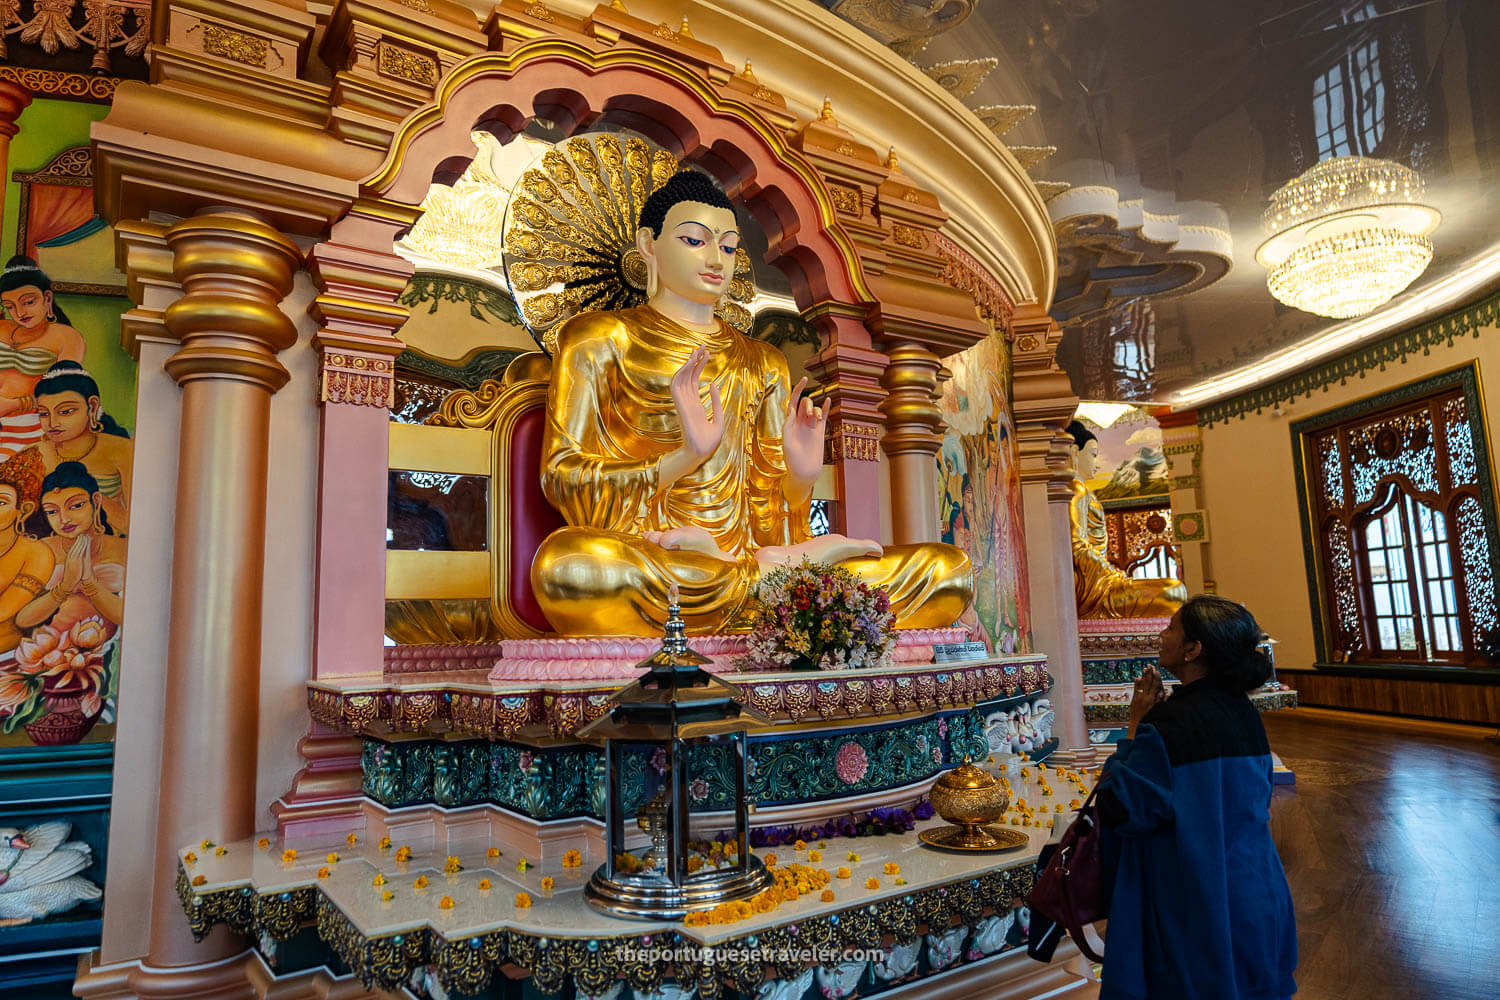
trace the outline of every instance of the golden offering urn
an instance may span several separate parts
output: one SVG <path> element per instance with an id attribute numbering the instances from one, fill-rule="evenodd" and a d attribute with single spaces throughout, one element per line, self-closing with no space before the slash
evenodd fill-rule
<path id="1" fill-rule="evenodd" d="M 963 763 L 942 775 L 934 784 L 930 793 L 930 801 L 937 814 L 952 826 L 922 831 L 918 838 L 935 847 L 968 851 L 985 851 L 1011 849 L 1027 842 L 1025 835 L 993 825 L 1002 819 L 1009 805 L 1010 794 L 989 772 L 973 764 L 969 755 L 965 754 Z"/>
<path id="2" fill-rule="evenodd" d="M 673 587 L 662 648 L 640 664 L 647 671 L 618 694 L 608 713 L 579 730 L 580 738 L 605 740 L 607 793 L 605 814 L 607 856 L 585 887 L 585 897 L 595 906 L 615 915 L 653 919 L 679 919 L 691 911 L 756 894 L 770 886 L 773 877 L 748 850 L 749 808 L 746 785 L 747 728 L 753 724 L 769 725 L 771 720 L 746 704 L 739 688 L 705 671 L 711 661 L 689 649 L 677 596 Z M 693 752 L 715 753 L 732 774 L 732 809 L 692 811 L 693 799 L 706 799 L 707 781 L 692 772 Z M 648 785 L 632 816 L 624 794 L 627 773 L 658 774 L 655 792 Z M 632 826 L 646 836 L 645 848 L 634 853 L 626 842 Z"/>

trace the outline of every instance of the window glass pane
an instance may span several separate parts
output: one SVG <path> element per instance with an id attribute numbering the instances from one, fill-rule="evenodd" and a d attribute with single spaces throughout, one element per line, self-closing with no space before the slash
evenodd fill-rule
<path id="1" fill-rule="evenodd" d="M 1394 611 L 1390 597 L 1390 588 L 1384 585 L 1372 587 L 1373 604 L 1377 615 L 1390 615 Z"/>
<path id="2" fill-rule="evenodd" d="M 1392 650 L 1397 648 L 1397 641 L 1395 628 L 1392 619 L 1383 618 L 1379 620 L 1379 635 L 1381 649 Z"/>

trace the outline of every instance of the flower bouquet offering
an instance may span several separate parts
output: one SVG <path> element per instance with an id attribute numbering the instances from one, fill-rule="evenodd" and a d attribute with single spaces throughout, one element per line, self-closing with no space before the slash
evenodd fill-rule
<path id="1" fill-rule="evenodd" d="M 775 568 L 761 577 L 747 653 L 739 666 L 752 669 L 839 670 L 889 666 L 895 645 L 895 618 L 885 591 L 862 584 L 849 570 L 805 560 L 799 566 Z"/>
<path id="2" fill-rule="evenodd" d="M 0 661 L 0 730 L 8 734 L 23 725 L 34 742 L 41 745 L 60 745 L 78 743 L 105 711 L 108 699 L 113 698 L 114 629 L 99 617 L 85 617 L 68 628 L 59 629 L 49 624 L 39 626 L 21 641 L 13 656 Z"/>

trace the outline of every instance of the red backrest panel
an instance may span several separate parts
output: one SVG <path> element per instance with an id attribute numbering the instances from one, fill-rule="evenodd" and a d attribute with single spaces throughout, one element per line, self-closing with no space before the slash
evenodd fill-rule
<path id="1" fill-rule="evenodd" d="M 509 459 L 510 487 L 509 529 L 510 533 L 510 559 L 508 589 L 511 605 L 522 620 L 544 633 L 553 631 L 533 593 L 530 580 L 530 569 L 535 553 L 548 535 L 566 525 L 563 517 L 546 499 L 541 489 L 540 468 L 546 413 L 543 404 L 518 417 L 513 429 Z"/>

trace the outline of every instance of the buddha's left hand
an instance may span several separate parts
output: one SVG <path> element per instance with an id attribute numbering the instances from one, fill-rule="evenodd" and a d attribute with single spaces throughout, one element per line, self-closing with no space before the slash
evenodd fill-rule
<path id="1" fill-rule="evenodd" d="M 804 376 L 791 393 L 783 434 L 783 450 L 789 477 L 799 484 L 810 485 L 816 480 L 823 463 L 828 403 L 819 408 L 803 396 L 808 381 Z"/>

